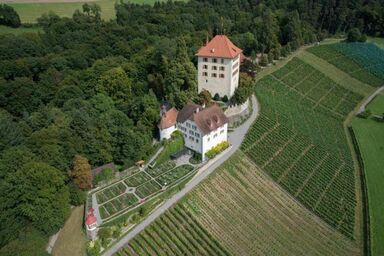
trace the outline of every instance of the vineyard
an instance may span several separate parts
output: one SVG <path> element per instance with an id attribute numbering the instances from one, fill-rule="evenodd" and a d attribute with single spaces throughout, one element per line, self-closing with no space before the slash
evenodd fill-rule
<path id="1" fill-rule="evenodd" d="M 375 87 L 383 86 L 384 72 L 384 51 L 374 44 L 370 43 L 339 43 L 337 44 L 323 45 L 310 48 L 308 51 L 325 60 L 357 79 Z"/>
<path id="2" fill-rule="evenodd" d="M 298 59 L 293 59 L 290 63 L 270 76 L 265 78 L 258 83 L 256 90 L 263 108 L 261 115 L 248 134 L 242 146 L 242 150 L 260 167 L 264 170 L 290 193 L 329 224 L 353 240 L 354 235 L 355 206 L 354 169 L 350 151 L 344 131 L 342 122 L 347 114 L 353 110 L 362 97 L 338 85 L 321 73 Z"/>
<path id="3" fill-rule="evenodd" d="M 115 255 L 121 256 L 132 255 L 358 255 L 359 251 L 354 243 L 331 228 L 304 207 L 299 204 L 259 169 L 255 165 L 244 153 L 238 152 L 233 156 L 212 175 L 183 200 L 169 210 L 133 239 Z"/>
<path id="4" fill-rule="evenodd" d="M 137 205 L 165 190 L 169 187 L 177 183 L 194 172 L 195 168 L 190 165 L 181 165 L 176 167 L 176 163 L 173 161 L 167 161 L 153 168 L 148 168 L 144 170 L 137 171 L 125 179 L 105 188 L 103 190 L 96 192 L 96 198 L 100 212 L 101 218 L 105 220 L 109 219 L 121 213 L 131 209 Z"/>

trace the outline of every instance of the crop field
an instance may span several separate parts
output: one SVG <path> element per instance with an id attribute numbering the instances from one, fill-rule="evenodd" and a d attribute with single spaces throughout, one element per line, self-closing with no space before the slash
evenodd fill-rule
<path id="1" fill-rule="evenodd" d="M 147 169 L 147 173 L 148 173 L 152 176 L 158 176 L 166 172 L 175 167 L 175 165 L 176 165 L 174 161 L 167 161 L 162 164 L 158 165 L 157 166 L 153 168 L 149 168 Z"/>
<path id="2" fill-rule="evenodd" d="M 298 59 L 294 59 L 278 71 L 260 81 L 256 87 L 256 92 L 260 100 L 263 110 L 259 119 L 250 130 L 242 146 L 242 150 L 261 168 L 267 172 L 270 176 L 303 204 L 340 232 L 352 239 L 354 235 L 355 209 L 356 203 L 355 194 L 354 167 L 342 123 L 348 113 L 362 100 L 362 96 L 354 93 L 338 85 L 314 68 Z"/>
<path id="3" fill-rule="evenodd" d="M 122 183 L 120 182 L 113 186 L 107 188 L 97 193 L 97 200 L 100 204 L 105 202 L 124 193 L 127 187 Z"/>
<path id="4" fill-rule="evenodd" d="M 136 187 L 150 180 L 151 180 L 151 176 L 150 176 L 145 172 L 139 172 L 135 174 L 124 180 L 125 184 L 130 187 Z"/>
<path id="5" fill-rule="evenodd" d="M 331 228 L 314 214 L 291 197 L 267 175 L 262 171 L 242 152 L 237 152 L 207 179 L 196 188 L 184 199 L 169 210 L 133 239 L 115 255 L 121 256 L 126 255 L 359 255 L 359 250 L 355 243 Z"/>
<path id="6" fill-rule="evenodd" d="M 159 183 L 153 180 L 150 181 L 146 183 L 145 183 L 137 188 L 135 192 L 139 197 L 143 199 L 154 194 L 155 193 L 161 190 L 161 187 Z"/>
<path id="7" fill-rule="evenodd" d="M 369 119 L 355 118 L 352 123 L 352 127 L 358 143 L 360 151 L 364 164 L 364 169 L 368 194 L 369 212 L 370 217 L 371 249 L 373 256 L 384 255 L 384 215 L 383 217 L 384 207 L 383 203 L 384 197 L 382 190 L 382 186 L 384 182 L 384 174 L 383 170 L 384 162 L 384 123 L 379 122 Z M 374 113 L 380 113 L 384 112 L 383 107 L 381 112 L 377 112 L 381 109 L 377 106 L 384 106 L 384 96 L 378 96 L 367 107 Z"/>
<path id="8" fill-rule="evenodd" d="M 372 43 L 338 43 L 336 44 L 322 45 L 310 48 L 308 51 L 324 59 L 338 68 L 347 73 L 351 76 L 363 82 L 375 87 L 383 86 L 384 72 L 384 50 L 381 49 L 376 45 Z"/>

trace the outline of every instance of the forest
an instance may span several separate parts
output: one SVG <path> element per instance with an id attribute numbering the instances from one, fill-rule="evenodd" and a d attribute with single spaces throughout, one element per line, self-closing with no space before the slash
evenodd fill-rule
<path id="1" fill-rule="evenodd" d="M 116 5 L 116 19 L 109 21 L 101 21 L 98 5 L 85 5 L 74 13 L 72 18 L 61 18 L 53 13 L 44 14 L 37 21 L 45 32 L 0 36 L 0 255 L 44 255 L 48 236 L 58 231 L 68 217 L 70 205 L 82 204 L 85 187 L 80 186 L 71 173 L 78 158 L 83 164 L 95 167 L 112 161 L 122 166 L 129 166 L 139 159 L 145 159 L 154 151 L 153 140 L 156 136 L 160 102 L 166 100 L 179 108 L 191 100 L 198 101 L 195 52 L 210 38 L 217 34 L 226 34 L 244 51 L 245 55 L 254 57 L 258 53 L 265 53 L 270 61 L 287 55 L 302 45 L 316 42 L 334 34 L 344 34 L 353 29 L 370 36 L 384 36 L 384 0 L 379 0 L 283 0 L 192 0 L 188 2 L 158 2 L 154 6 L 122 3 Z"/>

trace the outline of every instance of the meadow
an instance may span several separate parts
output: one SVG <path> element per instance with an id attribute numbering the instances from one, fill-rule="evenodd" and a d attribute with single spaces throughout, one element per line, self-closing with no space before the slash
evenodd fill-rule
<path id="1" fill-rule="evenodd" d="M 53 12 L 62 17 L 71 17 L 75 10 L 82 10 L 82 5 L 86 2 L 94 2 L 101 6 L 101 18 L 107 21 L 115 18 L 115 8 L 114 10 L 115 3 L 120 2 L 116 0 L 103 0 L 89 1 L 85 0 L 71 1 L 60 0 L 46 1 L 19 1 L 17 0 L 7 4 L 13 7 L 17 11 L 20 16 L 22 23 L 36 23 L 38 18 L 44 13 Z M 157 0 L 130 0 L 129 2 L 133 3 L 142 4 L 154 4 Z"/>
<path id="2" fill-rule="evenodd" d="M 352 127 L 357 140 L 364 164 L 364 170 L 366 179 L 368 195 L 370 221 L 371 247 L 372 256 L 384 255 L 384 217 L 382 213 L 384 212 L 382 185 L 384 182 L 384 174 L 383 170 L 384 162 L 384 123 L 379 122 L 369 119 L 355 118 L 352 123 Z M 384 111 L 384 96 L 377 96 L 367 107 L 375 114 L 382 114 Z"/>

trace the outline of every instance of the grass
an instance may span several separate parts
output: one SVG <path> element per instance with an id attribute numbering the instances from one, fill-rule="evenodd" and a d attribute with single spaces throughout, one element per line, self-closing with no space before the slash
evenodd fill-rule
<path id="1" fill-rule="evenodd" d="M 159 155 L 156 160 L 156 165 L 158 165 L 170 160 L 171 155 L 178 152 L 178 151 L 182 150 L 184 146 L 184 142 L 183 137 L 179 134 L 174 138 L 166 142 L 166 145 L 165 145 L 163 150 Z"/>
<path id="2" fill-rule="evenodd" d="M 374 100 L 368 105 L 368 108 L 373 114 L 380 115 L 384 113 L 384 95 L 377 95 Z"/>
<path id="3" fill-rule="evenodd" d="M 383 170 L 384 164 L 384 124 L 370 119 L 355 118 L 352 123 L 352 127 L 359 145 L 360 150 L 364 164 L 364 168 L 367 186 L 370 218 L 371 242 L 371 251 L 373 256 L 384 255 L 384 218 L 383 214 L 384 210 L 384 203 L 383 205 L 384 196 L 382 192 L 382 186 L 384 182 L 384 174 Z M 372 103 L 368 105 L 368 108 L 375 114 L 377 106 L 384 106 L 384 96 L 376 97 Z"/>
<path id="4" fill-rule="evenodd" d="M 384 38 L 378 37 L 368 37 L 368 42 L 370 42 L 374 43 L 379 46 L 379 47 L 384 48 Z"/>
<path id="5" fill-rule="evenodd" d="M 80 0 L 76 2 L 65 2 L 65 0 L 52 1 L 48 3 L 36 2 L 28 2 L 16 1 L 7 4 L 13 7 L 17 11 L 20 16 L 22 23 L 36 23 L 38 18 L 44 13 L 53 12 L 57 14 L 62 17 L 71 17 L 76 9 L 82 10 L 82 6 L 85 1 L 84 0 Z M 106 20 L 115 19 L 115 11 L 114 7 L 115 3 L 120 1 L 114 0 L 97 0 L 94 2 L 100 5 L 102 13 L 101 12 L 102 19 Z M 131 3 L 146 4 L 154 4 L 157 0 L 130 0 Z"/>
<path id="6" fill-rule="evenodd" d="M 64 256 L 85 255 L 86 241 L 85 235 L 82 228 L 83 226 L 83 220 L 84 206 L 82 206 L 73 208 L 70 216 L 61 230 L 58 238 L 52 251 L 52 255 L 57 256 Z"/>

